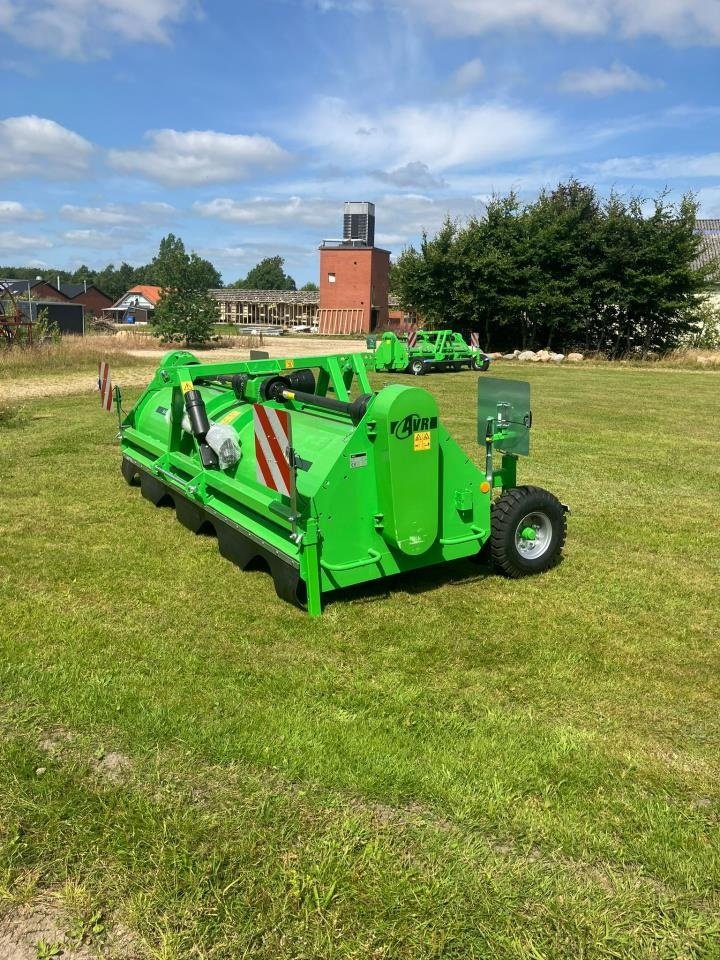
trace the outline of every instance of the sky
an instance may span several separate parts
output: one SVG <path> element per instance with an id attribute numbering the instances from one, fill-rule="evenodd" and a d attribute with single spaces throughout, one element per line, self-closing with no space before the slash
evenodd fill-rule
<path id="1" fill-rule="evenodd" d="M 341 235 L 343 200 L 368 200 L 376 203 L 376 243 L 397 254 L 426 230 L 432 234 L 446 216 L 481 215 L 487 197 L 514 189 L 526 199 L 572 175 L 596 185 L 603 196 L 614 190 L 650 198 L 666 187 L 674 198 L 694 191 L 705 217 L 720 217 L 720 0 L 229 0 L 0 0 L 0 262 L 69 269 L 149 261 L 167 232 L 181 236 L 187 247 L 210 259 L 231 283 L 264 257 L 280 253 L 298 284 L 318 278 L 318 243 Z"/>

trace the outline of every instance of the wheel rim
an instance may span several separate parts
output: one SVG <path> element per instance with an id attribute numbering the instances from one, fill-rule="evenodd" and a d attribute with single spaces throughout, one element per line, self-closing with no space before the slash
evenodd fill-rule
<path id="1" fill-rule="evenodd" d="M 550 518 L 544 513 L 540 511 L 534 511 L 524 516 L 517 525 L 515 533 L 515 546 L 520 556 L 529 560 L 538 559 L 547 552 L 551 544 L 553 528 Z"/>

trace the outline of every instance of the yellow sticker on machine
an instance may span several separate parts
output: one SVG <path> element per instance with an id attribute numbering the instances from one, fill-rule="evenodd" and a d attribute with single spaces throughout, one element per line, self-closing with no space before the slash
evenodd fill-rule
<path id="1" fill-rule="evenodd" d="M 285 369 L 289 369 L 294 367 L 294 359 L 286 359 L 284 363 Z"/>
<path id="2" fill-rule="evenodd" d="M 233 410 L 228 413 L 220 418 L 219 422 L 225 424 L 231 423 L 241 415 L 242 411 L 241 409 L 236 409 L 238 410 Z"/>
<path id="3" fill-rule="evenodd" d="M 428 431 L 420 431 L 413 434 L 413 448 L 414 452 L 427 451 L 431 449 L 431 433 Z"/>
<path id="4" fill-rule="evenodd" d="M 193 390 L 193 383 L 190 381 L 182 381 L 180 385 L 182 390 L 183 394 L 185 394 Z"/>

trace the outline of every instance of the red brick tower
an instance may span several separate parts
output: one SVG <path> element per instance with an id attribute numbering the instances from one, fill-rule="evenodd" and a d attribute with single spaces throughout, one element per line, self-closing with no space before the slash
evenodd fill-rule
<path id="1" fill-rule="evenodd" d="M 374 204 L 345 203 L 344 236 L 342 240 L 325 240 L 320 247 L 320 276 L 319 333 L 368 333 L 388 325 L 388 306 L 390 252 L 374 246 Z"/>

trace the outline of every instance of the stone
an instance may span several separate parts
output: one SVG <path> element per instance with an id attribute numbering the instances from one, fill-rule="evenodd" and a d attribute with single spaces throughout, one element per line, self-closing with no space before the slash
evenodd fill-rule
<path id="1" fill-rule="evenodd" d="M 562 353 L 556 353 L 552 352 L 550 355 L 550 359 L 554 362 L 559 363 L 565 359 L 565 355 Z"/>
<path id="2" fill-rule="evenodd" d="M 574 352 L 567 355 L 567 360 L 570 362 L 582 362 L 584 359 L 584 354 Z"/>
<path id="3" fill-rule="evenodd" d="M 503 356 L 501 353 L 497 352 L 493 352 L 489 354 L 488 355 L 491 360 L 497 360 L 502 358 Z"/>
<path id="4" fill-rule="evenodd" d="M 502 354 L 502 359 L 507 360 L 514 360 L 516 359 L 516 355 L 517 354 L 513 353 Z"/>
<path id="5" fill-rule="evenodd" d="M 536 355 L 537 359 L 541 362 L 549 362 L 551 358 L 551 353 L 547 350 L 543 349 L 538 351 Z"/>
<path id="6" fill-rule="evenodd" d="M 526 350 L 521 352 L 517 355 L 517 359 L 522 362 L 528 361 L 537 362 L 538 358 L 534 351 Z"/>

